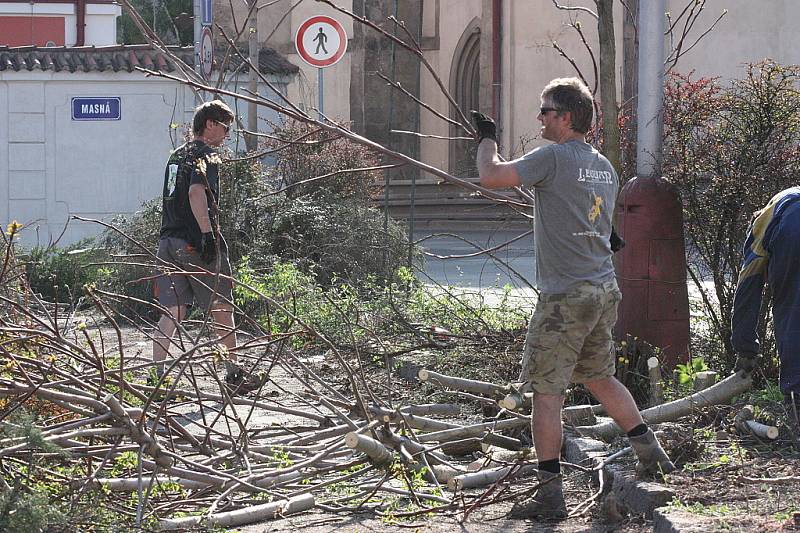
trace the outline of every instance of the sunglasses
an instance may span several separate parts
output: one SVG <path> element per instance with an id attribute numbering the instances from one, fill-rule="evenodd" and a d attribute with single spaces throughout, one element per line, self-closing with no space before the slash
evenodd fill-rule
<path id="1" fill-rule="evenodd" d="M 226 133 L 227 133 L 230 131 L 231 127 L 231 125 L 220 122 L 215 120 L 214 122 L 215 122 L 223 127 Z"/>
<path id="2" fill-rule="evenodd" d="M 548 112 L 552 111 L 561 112 L 562 110 L 558 108 L 550 107 L 541 107 L 540 110 L 540 114 L 545 116 Z"/>

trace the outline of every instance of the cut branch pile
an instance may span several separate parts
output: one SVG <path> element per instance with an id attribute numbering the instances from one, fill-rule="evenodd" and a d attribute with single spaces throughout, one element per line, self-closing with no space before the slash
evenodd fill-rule
<path id="1" fill-rule="evenodd" d="M 74 498 L 91 491 L 119 497 L 121 511 L 135 516 L 136 524 L 177 530 L 200 525 L 234 526 L 281 517 L 315 508 L 329 513 L 368 509 L 383 514 L 415 516 L 429 512 L 458 513 L 465 517 L 477 508 L 499 501 L 513 478 L 532 475 L 534 456 L 518 439 L 502 434 L 529 426 L 531 394 L 523 394 L 512 384 L 502 385 L 453 377 L 422 368 L 418 378 L 429 386 L 501 408 L 496 418 L 466 421 L 458 404 L 398 404 L 390 372 L 380 381 L 369 375 L 358 354 L 347 353 L 278 302 L 260 295 L 270 305 L 293 319 L 285 332 L 267 334 L 254 322 L 250 326 L 261 333 L 237 331 L 242 344 L 235 351 L 246 367 L 266 369 L 272 380 L 247 397 L 233 396 L 220 378 L 225 351 L 196 332 L 203 328 L 180 325 L 164 378 L 144 380 L 152 368 L 148 346 L 134 355 L 122 329 L 104 301 L 123 297 L 87 287 L 96 318 L 94 327 L 75 316 L 75 310 L 47 304 L 28 290 L 9 244 L 0 294 L 0 423 L 0 468 L 4 470 L 2 493 L 32 474 L 21 467 L 55 457 L 70 475 L 47 472 L 50 481 L 61 479 Z M 646 420 L 656 422 L 698 406 L 722 402 L 749 385 L 749 379 L 734 376 L 688 398 L 644 411 Z M 566 408 L 565 420 L 583 433 L 607 437 L 617 433 L 613 423 L 595 424 L 595 409 L 587 405 Z M 325 364 L 339 369 L 321 376 L 291 348 L 296 336 L 313 337 L 326 349 Z M 477 466 L 456 456 L 491 450 Z M 152 322 L 137 332 L 152 340 Z M 408 501 L 406 511 L 397 512 L 398 501 Z M 25 412 L 35 412 L 35 418 L 24 419 Z"/>
<path id="2" fill-rule="evenodd" d="M 180 324 L 163 379 L 155 379 L 147 341 L 135 355 L 126 337 L 133 333 L 152 341 L 153 323 L 146 323 L 139 331 L 123 330 L 103 302 L 122 297 L 86 287 L 95 309 L 81 312 L 95 317 L 93 326 L 71 309 L 42 302 L 26 286 L 24 278 L 14 264 L 13 248 L 10 244 L 0 300 L 0 392 L 1 412 L 0 465 L 5 470 L 3 491 L 25 476 L 18 466 L 57 456 L 62 469 L 68 464 L 70 475 L 46 473 L 73 491 L 74 497 L 92 491 L 119 496 L 139 524 L 175 529 L 206 525 L 233 526 L 280 517 L 314 508 L 333 512 L 369 508 L 397 513 L 384 495 L 412 503 L 416 512 L 463 510 L 476 496 L 461 496 L 461 489 L 489 484 L 532 472 L 519 461 L 492 462 L 476 473 L 448 453 L 468 453 L 490 445 L 519 450 L 522 442 L 500 434 L 501 430 L 527 426 L 530 418 L 512 413 L 487 422 L 463 423 L 459 404 L 394 404 L 390 376 L 377 386 L 359 363 L 278 302 L 263 298 L 293 319 L 293 329 L 277 334 L 236 332 L 247 339 L 236 351 L 240 360 L 249 368 L 268 369 L 272 381 L 245 397 L 232 395 L 221 379 L 224 350 L 198 334 L 202 328 Z M 338 364 L 340 372 L 322 377 L 291 348 L 293 339 L 298 335 L 313 336 L 327 349 L 326 364 Z M 460 388 L 481 391 L 465 380 Z M 508 387 L 493 386 L 495 391 L 509 391 Z M 443 381 L 456 379 L 437 375 Z"/>

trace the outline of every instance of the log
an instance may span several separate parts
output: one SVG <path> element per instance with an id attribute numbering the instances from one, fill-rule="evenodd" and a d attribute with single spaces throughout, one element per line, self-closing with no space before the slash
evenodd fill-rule
<path id="1" fill-rule="evenodd" d="M 448 488 L 454 492 L 461 490 L 489 485 L 507 476 L 512 470 L 516 470 L 512 477 L 523 477 L 535 474 L 537 470 L 536 465 L 524 465 L 519 467 L 514 466 L 499 468 L 487 469 L 476 472 L 460 475 L 453 478 L 448 482 Z"/>
<path id="2" fill-rule="evenodd" d="M 519 439 L 508 437 L 494 432 L 490 432 L 485 435 L 481 441 L 481 446 L 482 450 L 486 446 L 494 446 L 506 449 L 507 450 L 517 451 L 523 449 L 523 444 Z"/>
<path id="3" fill-rule="evenodd" d="M 481 439 L 476 437 L 470 438 L 457 440 L 450 442 L 446 442 L 442 444 L 441 449 L 445 454 L 456 457 L 468 455 L 481 450 Z"/>
<path id="4" fill-rule="evenodd" d="M 752 434 L 762 439 L 775 440 L 779 435 L 779 431 L 777 427 L 763 424 L 754 420 L 754 409 L 752 405 L 745 405 L 734 418 L 734 424 L 740 434 Z"/>
<path id="5" fill-rule="evenodd" d="M 441 386 L 453 389 L 485 395 L 495 398 L 502 398 L 511 391 L 511 386 L 500 386 L 492 383 L 444 375 L 425 369 L 421 369 L 418 374 L 420 381 L 431 381 L 439 383 Z"/>
<path id="6" fill-rule="evenodd" d="M 565 422 L 571 425 L 581 425 L 594 424 L 596 420 L 595 414 L 596 406 L 588 405 L 579 405 L 575 406 L 567 406 L 562 411 L 562 415 Z M 499 406 L 510 411 L 520 412 L 521 411 L 530 411 L 532 406 L 533 393 L 526 393 L 522 394 L 516 391 L 509 394 L 497 402 Z"/>
<path id="7" fill-rule="evenodd" d="M 209 484 L 188 479 L 174 478 L 167 476 L 157 476 L 153 480 L 151 476 L 146 476 L 141 478 L 136 477 L 128 478 L 98 478 L 91 480 L 88 484 L 88 488 L 93 489 L 97 489 L 102 487 L 108 490 L 118 492 L 126 492 L 135 491 L 141 486 L 146 487 L 152 483 L 178 483 L 182 488 L 190 490 L 197 490 L 209 487 Z M 83 484 L 83 480 L 71 482 L 74 489 L 80 488 Z"/>
<path id="8" fill-rule="evenodd" d="M 456 428 L 461 426 L 457 424 L 449 423 L 425 417 L 415 415 L 408 413 L 408 414 L 401 410 L 400 413 L 389 409 L 374 406 L 369 408 L 371 412 L 380 417 L 383 422 L 390 423 L 401 423 L 404 419 L 412 428 L 424 431 L 436 431 Z"/>
<path id="9" fill-rule="evenodd" d="M 381 466 L 386 465 L 391 463 L 393 459 L 393 454 L 380 442 L 370 437 L 353 432 L 349 432 L 345 437 L 345 444 L 349 447 L 365 453 L 376 465 Z"/>
<path id="10" fill-rule="evenodd" d="M 516 463 L 520 461 L 532 461 L 536 460 L 536 454 L 534 448 L 524 448 L 517 451 L 512 451 L 495 447 L 490 447 L 485 450 L 485 456 L 470 463 L 467 467 L 468 472 L 477 472 L 487 467 L 501 467 L 508 466 L 509 463 Z"/>
<path id="11" fill-rule="evenodd" d="M 716 371 L 703 371 L 699 372 L 695 375 L 694 386 L 694 391 L 700 391 L 706 389 L 715 383 L 718 375 Z"/>
<path id="12" fill-rule="evenodd" d="M 421 442 L 444 442 L 452 440 L 466 439 L 470 437 L 477 437 L 489 431 L 499 431 L 509 429 L 514 429 L 527 426 L 531 421 L 527 418 L 515 418 L 489 422 L 466 426 L 421 435 L 417 438 Z"/>
<path id="13" fill-rule="evenodd" d="M 652 407 L 641 412 L 644 421 L 649 424 L 655 424 L 678 419 L 689 414 L 695 409 L 727 403 L 735 396 L 748 390 L 752 385 L 752 377 L 739 372 L 708 388 L 684 398 Z M 623 432 L 615 422 L 611 421 L 590 426 L 579 426 L 575 428 L 581 436 L 597 437 L 608 442 Z"/>
<path id="14" fill-rule="evenodd" d="M 439 416 L 456 417 L 461 415 L 461 409 L 458 404 L 446 403 L 437 403 L 435 404 L 420 404 L 404 406 L 399 409 L 403 414 L 407 414 L 421 416 L 427 416 L 434 415 Z"/>
<path id="15" fill-rule="evenodd" d="M 653 356 L 653 357 L 648 358 L 647 362 L 650 385 L 650 399 L 651 407 L 663 403 L 664 399 L 660 362 L 657 357 Z"/>
<path id="16" fill-rule="evenodd" d="M 163 530 L 176 530 L 192 528 L 202 524 L 213 527 L 235 527 L 293 514 L 313 508 L 315 504 L 313 494 L 304 494 L 285 500 L 281 500 L 265 504 L 252 506 L 228 512 L 218 513 L 207 516 L 192 516 L 173 519 L 163 519 L 159 521 L 159 527 Z"/>

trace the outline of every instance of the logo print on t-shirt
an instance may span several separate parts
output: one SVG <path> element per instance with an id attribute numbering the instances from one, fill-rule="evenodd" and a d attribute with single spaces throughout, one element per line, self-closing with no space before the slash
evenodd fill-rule
<path id="1" fill-rule="evenodd" d="M 579 171 L 578 181 L 581 182 L 604 184 L 614 184 L 613 176 L 610 171 L 598 170 L 587 168 L 580 168 Z"/>
<path id="2" fill-rule="evenodd" d="M 178 164 L 170 164 L 168 169 L 167 192 L 167 196 L 170 197 L 174 194 L 176 186 L 176 181 L 178 170 Z"/>
<path id="3" fill-rule="evenodd" d="M 588 214 L 589 221 L 594 224 L 597 219 L 601 213 L 601 208 L 603 201 L 601 197 L 595 194 L 594 197 L 594 203 Z"/>

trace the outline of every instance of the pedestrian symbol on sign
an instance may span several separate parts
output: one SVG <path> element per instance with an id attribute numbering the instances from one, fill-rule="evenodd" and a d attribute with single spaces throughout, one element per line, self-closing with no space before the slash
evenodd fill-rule
<path id="1" fill-rule="evenodd" d="M 347 36 L 341 24 L 331 17 L 320 15 L 309 18 L 303 22 L 298 29 L 295 39 L 295 43 L 298 53 L 304 61 L 313 66 L 320 68 L 332 66 L 342 58 L 347 48 Z"/>
<path id="2" fill-rule="evenodd" d="M 324 32 L 322 27 L 319 27 L 318 33 L 314 40 L 315 41 L 319 40 L 315 51 L 315 55 L 319 55 L 320 47 L 322 50 L 325 54 L 329 53 L 325 47 L 325 41 L 327 41 L 327 37 Z"/>

